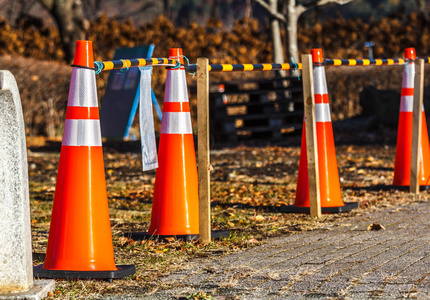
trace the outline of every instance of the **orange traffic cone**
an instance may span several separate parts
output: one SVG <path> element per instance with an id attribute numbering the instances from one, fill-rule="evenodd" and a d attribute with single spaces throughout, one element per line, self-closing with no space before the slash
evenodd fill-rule
<path id="1" fill-rule="evenodd" d="M 322 53 L 322 49 L 312 49 L 313 69 L 315 101 L 315 114 L 319 173 L 321 205 L 321 212 L 327 212 L 338 213 L 348 211 L 358 207 L 358 203 L 348 203 L 344 204 L 341 197 L 340 183 L 339 179 L 337 162 L 334 143 L 331 116 Z M 294 205 L 285 207 L 282 211 L 289 212 L 310 212 L 309 190 L 307 160 L 306 141 L 305 123 L 303 123 L 301 154 L 299 166 L 298 179 L 295 202 Z"/>
<path id="2" fill-rule="evenodd" d="M 409 60 L 404 69 L 403 76 L 399 117 L 395 164 L 393 186 L 410 186 L 412 136 L 413 110 L 414 86 L 415 69 L 415 65 L 413 61 L 416 57 L 415 48 L 407 48 L 405 51 L 405 58 Z M 419 150 L 420 159 L 419 170 L 419 182 L 420 186 L 428 187 L 430 184 L 430 153 L 429 140 L 424 108 L 422 110 L 421 146 Z"/>
<path id="3" fill-rule="evenodd" d="M 156 173 L 151 221 L 148 234 L 160 238 L 173 237 L 189 240 L 198 238 L 199 230 L 198 191 L 198 179 L 194 144 L 189 104 L 184 67 L 168 69 L 166 82 L 164 103 L 159 145 L 159 166 Z M 178 60 L 184 64 L 182 49 L 175 48 L 169 50 L 169 58 Z"/>
<path id="4" fill-rule="evenodd" d="M 57 180 L 46 256 L 44 264 L 34 268 L 35 277 L 52 278 L 97 278 L 109 280 L 126 277 L 135 273 L 135 266 L 115 266 L 114 259 L 107 196 L 97 96 L 92 45 L 91 41 L 77 41 L 69 94 Z"/>

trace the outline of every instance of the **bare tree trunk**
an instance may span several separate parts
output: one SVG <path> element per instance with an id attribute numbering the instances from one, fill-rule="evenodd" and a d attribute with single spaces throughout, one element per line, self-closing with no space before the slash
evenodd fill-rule
<path id="1" fill-rule="evenodd" d="M 297 26 L 299 15 L 297 9 L 295 0 L 288 0 L 287 11 L 288 18 L 287 19 L 287 38 L 288 42 L 287 55 L 290 59 L 294 60 L 295 63 L 299 63 L 298 43 L 297 36 Z"/>
<path id="2" fill-rule="evenodd" d="M 283 49 L 281 35 L 279 20 L 275 17 L 271 17 L 270 25 L 271 27 L 272 42 L 273 62 L 281 64 L 285 62 L 283 53 Z M 278 11 L 278 0 L 270 0 L 269 3 L 270 9 L 273 14 L 276 14 Z M 284 77 L 287 75 L 285 70 L 282 70 L 275 72 L 276 76 Z"/>
<path id="3" fill-rule="evenodd" d="M 246 9 L 244 15 L 245 17 L 250 18 L 252 17 L 252 9 L 251 0 L 246 0 Z"/>
<path id="4" fill-rule="evenodd" d="M 275 63 L 278 56 L 275 49 L 282 48 L 282 44 L 275 41 L 276 35 L 280 35 L 279 25 L 279 21 L 283 22 L 287 28 L 287 43 L 288 41 L 287 53 L 288 59 L 293 59 L 295 63 L 299 62 L 297 31 L 298 19 L 305 11 L 330 3 L 336 3 L 342 6 L 354 0 L 315 0 L 298 5 L 296 0 L 284 0 L 287 4 L 286 12 L 282 11 L 282 13 L 277 11 L 276 0 L 253 0 L 257 3 L 263 8 L 264 8 L 271 18 L 271 25 L 274 51 L 274 57 Z M 272 24 L 276 24 L 278 21 L 278 27 Z M 415 0 L 418 1 L 425 1 L 423 0 Z"/>
<path id="5" fill-rule="evenodd" d="M 281 36 L 279 21 L 278 19 L 272 17 L 270 22 L 272 38 L 273 55 L 273 59 L 274 63 L 284 63 L 284 59 L 283 52 Z M 270 0 L 269 4 L 272 12 L 276 13 L 278 11 L 277 2 L 279 0 Z"/>
<path id="6" fill-rule="evenodd" d="M 62 42 L 66 61 L 71 61 L 74 55 L 75 43 L 76 40 L 81 40 L 85 38 L 85 34 L 84 29 L 87 23 L 83 16 L 82 1 L 80 0 L 39 0 L 42 5 L 47 9 L 57 24 Z"/>

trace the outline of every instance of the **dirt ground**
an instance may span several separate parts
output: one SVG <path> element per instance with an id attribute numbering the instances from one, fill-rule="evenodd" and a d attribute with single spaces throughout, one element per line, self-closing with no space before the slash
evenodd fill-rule
<path id="1" fill-rule="evenodd" d="M 187 268 L 187 261 L 197 258 L 210 257 L 243 250 L 265 242 L 270 237 L 295 234 L 325 226 L 338 226 L 351 217 L 389 206 L 396 206 L 426 198 L 429 193 L 423 192 L 418 196 L 392 188 L 395 148 L 395 129 L 382 129 L 374 133 L 358 132 L 335 132 L 336 147 L 343 202 L 358 202 L 359 208 L 349 213 L 337 214 L 324 214 L 318 221 L 305 214 L 282 214 L 280 207 L 294 203 L 300 152 L 300 136 L 292 137 L 278 145 L 233 146 L 214 149 L 210 152 L 213 169 L 211 177 L 212 223 L 213 230 L 228 230 L 230 236 L 207 245 L 200 245 L 197 241 L 185 242 L 172 239 L 164 242 L 152 240 L 146 241 L 134 241 L 122 235 L 127 232 L 146 232 L 150 223 L 155 171 L 142 172 L 139 142 L 104 143 L 104 154 L 106 177 L 115 259 L 117 264 L 135 264 L 136 274 L 124 280 L 117 280 L 112 283 L 95 280 L 57 280 L 57 287 L 49 299 L 89 299 L 117 294 L 134 296 L 147 294 L 163 288 L 159 278 L 175 271 Z M 61 140 L 31 137 L 27 139 L 30 186 L 30 194 L 34 260 L 35 265 L 42 263 L 46 249 L 61 144 Z"/>

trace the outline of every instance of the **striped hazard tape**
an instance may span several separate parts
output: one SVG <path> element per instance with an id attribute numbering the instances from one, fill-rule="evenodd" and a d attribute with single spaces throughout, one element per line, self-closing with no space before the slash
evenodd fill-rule
<path id="1" fill-rule="evenodd" d="M 324 65 L 329 66 L 358 66 L 379 65 L 388 65 L 403 64 L 408 61 L 404 59 L 371 59 L 373 60 L 367 59 L 324 59 Z"/>
<path id="2" fill-rule="evenodd" d="M 184 65 L 179 63 L 177 59 L 157 58 L 150 58 L 146 59 L 140 58 L 136 59 L 128 59 L 111 61 L 95 62 L 96 74 L 102 71 L 106 71 L 116 69 L 126 69 L 132 67 L 155 66 L 165 66 L 177 68 L 184 67 L 186 72 L 193 73 L 197 71 L 197 64 L 190 64 Z M 229 72 L 252 71 L 264 71 L 287 70 L 302 70 L 302 64 L 290 63 L 277 64 L 275 63 L 259 63 L 257 64 L 212 64 L 208 66 L 209 71 L 216 72 Z M 407 63 L 408 59 L 397 59 L 324 59 L 323 65 L 328 66 L 358 66 L 381 65 L 399 65 Z M 430 57 L 423 58 L 426 63 L 430 63 Z"/>

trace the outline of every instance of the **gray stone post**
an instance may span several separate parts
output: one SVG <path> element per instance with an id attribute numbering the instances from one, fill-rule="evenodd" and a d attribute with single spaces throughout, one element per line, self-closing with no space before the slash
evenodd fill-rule
<path id="1" fill-rule="evenodd" d="M 0 299 L 39 299 L 54 289 L 54 281 L 33 282 L 33 272 L 30 215 L 28 173 L 27 154 L 24 123 L 19 92 L 14 76 L 8 71 L 0 71 Z"/>

